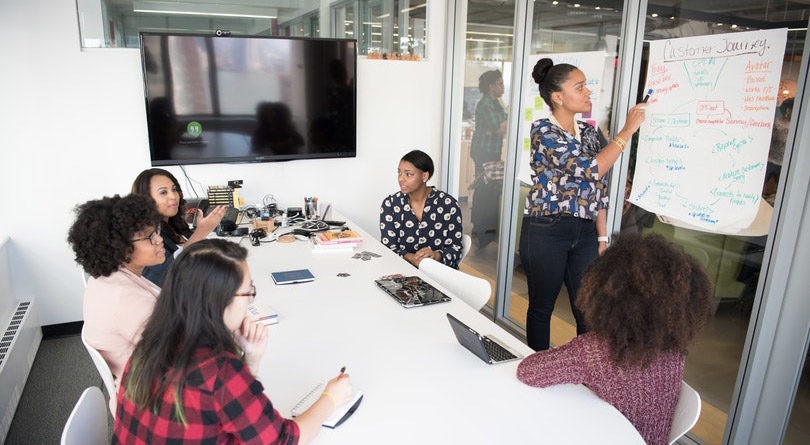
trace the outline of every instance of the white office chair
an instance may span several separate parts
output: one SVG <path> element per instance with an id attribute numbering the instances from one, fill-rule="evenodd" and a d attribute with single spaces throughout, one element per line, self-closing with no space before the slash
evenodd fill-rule
<path id="1" fill-rule="evenodd" d="M 86 290 L 87 285 L 87 281 L 88 281 L 90 276 L 84 271 L 83 267 L 79 266 L 78 269 L 79 269 L 84 287 Z"/>
<path id="2" fill-rule="evenodd" d="M 108 430 L 107 409 L 104 396 L 98 387 L 91 386 L 84 391 L 77 402 L 66 423 L 61 436 L 61 445 L 97 445 L 109 443 Z"/>
<path id="3" fill-rule="evenodd" d="M 83 328 L 81 335 L 81 339 L 102 379 L 102 380 L 111 400 L 115 400 L 117 396 L 114 385 L 113 375 L 109 367 L 104 359 L 98 351 L 87 343 Z M 114 402 L 112 402 L 110 408 L 109 408 L 114 416 Z"/>
<path id="4" fill-rule="evenodd" d="M 461 256 L 459 260 L 459 265 L 462 262 L 469 252 L 471 247 L 471 243 L 472 243 L 470 235 L 466 234 L 462 234 L 462 249 Z"/>
<path id="5" fill-rule="evenodd" d="M 477 310 L 480 310 L 490 298 L 491 290 L 491 286 L 487 280 L 473 276 L 447 266 L 430 258 L 425 258 L 419 264 L 419 269 L 446 289 L 472 307 Z"/>
<path id="6" fill-rule="evenodd" d="M 686 382 L 682 382 L 680 392 L 679 399 L 674 412 L 669 438 L 670 445 L 674 444 L 677 440 L 686 434 L 697 422 L 700 415 L 701 407 L 701 400 L 699 394 L 690 386 Z"/>

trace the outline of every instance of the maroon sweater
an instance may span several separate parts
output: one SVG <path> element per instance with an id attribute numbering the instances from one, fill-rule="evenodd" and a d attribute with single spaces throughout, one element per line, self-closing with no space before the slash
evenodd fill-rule
<path id="1" fill-rule="evenodd" d="M 662 353 L 645 370 L 638 367 L 626 369 L 616 366 L 610 358 L 609 345 L 594 333 L 586 333 L 575 338 L 559 348 L 538 352 L 527 357 L 518 365 L 517 376 L 520 381 L 535 387 L 546 387 L 559 384 L 584 384 L 600 397 L 618 409 L 635 427 L 649 445 L 667 444 L 673 415 L 680 393 L 685 357 L 677 352 Z"/>

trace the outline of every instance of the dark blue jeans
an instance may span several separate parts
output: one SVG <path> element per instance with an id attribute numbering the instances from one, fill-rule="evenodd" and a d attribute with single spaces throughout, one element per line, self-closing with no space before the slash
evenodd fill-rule
<path id="1" fill-rule="evenodd" d="M 536 351 L 549 349 L 550 321 L 557 297 L 564 282 L 566 286 L 572 310 L 577 324 L 577 335 L 586 332 L 583 316 L 574 304 L 584 270 L 598 255 L 598 245 L 595 221 L 569 216 L 554 215 L 533 217 L 525 216 L 523 220 L 519 247 L 521 260 L 526 274 L 528 284 L 529 302 L 526 325 L 528 345 Z"/>

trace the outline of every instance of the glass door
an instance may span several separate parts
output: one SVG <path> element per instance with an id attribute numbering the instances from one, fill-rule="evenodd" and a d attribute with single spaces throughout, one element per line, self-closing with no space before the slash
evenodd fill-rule
<path id="1" fill-rule="evenodd" d="M 458 117 L 460 121 L 452 124 L 460 126 L 460 140 L 455 141 L 457 157 L 451 161 L 456 167 L 456 180 L 449 185 L 451 190 L 456 190 L 464 221 L 464 234 L 471 237 L 472 247 L 459 269 L 469 274 L 487 279 L 492 285 L 494 296 L 496 285 L 499 244 L 501 202 L 503 198 L 504 164 L 506 158 L 507 126 L 510 118 L 509 109 L 512 88 L 511 83 L 515 5 L 514 1 L 499 2 L 498 6 L 487 0 L 471 0 L 466 3 L 466 26 L 464 36 L 462 111 Z M 491 309 L 495 297 L 487 304 Z"/>
<path id="2" fill-rule="evenodd" d="M 766 163 L 761 164 L 765 177 L 760 189 L 753 199 L 761 203 L 757 228 L 753 224 L 746 230 L 722 234 L 715 231 L 698 230 L 675 219 L 663 217 L 626 201 L 621 205 L 620 232 L 658 233 L 678 244 L 704 264 L 714 284 L 714 311 L 705 329 L 690 348 L 686 363 L 685 380 L 700 393 L 703 405 L 700 418 L 692 433 L 708 444 L 722 444 L 752 312 L 756 310 L 754 303 L 766 245 L 769 235 L 770 219 L 780 178 L 789 126 L 794 118 L 793 104 L 802 57 L 810 8 L 787 1 L 746 1 L 711 3 L 693 0 L 674 1 L 650 0 L 647 7 L 639 88 L 643 88 L 648 71 L 649 43 L 661 39 L 735 33 L 745 31 L 788 28 L 786 48 L 782 57 L 778 90 L 771 94 L 777 105 L 772 122 L 771 144 Z M 711 59 L 683 61 L 692 77 L 688 79 L 698 89 L 704 82 L 710 89 L 711 80 L 718 80 L 723 60 Z M 629 198 L 635 171 L 645 167 L 636 165 L 638 139 L 636 135 L 629 156 L 625 198 Z M 728 146 L 719 144 L 717 150 L 738 149 L 744 138 L 732 131 L 727 139 Z M 751 104 L 757 101 L 757 95 L 767 95 L 756 84 L 758 76 L 749 76 Z M 667 82 L 654 87 L 653 95 L 667 87 Z M 680 147 L 681 142 L 672 140 L 673 147 Z M 638 101 L 643 96 L 639 90 Z"/>

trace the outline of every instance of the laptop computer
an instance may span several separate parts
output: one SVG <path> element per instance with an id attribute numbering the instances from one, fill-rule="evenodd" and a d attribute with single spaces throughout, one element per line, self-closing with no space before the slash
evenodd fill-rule
<path id="1" fill-rule="evenodd" d="M 409 308 L 451 301 L 451 298 L 417 276 L 411 276 L 407 277 L 402 277 L 382 278 L 374 281 L 376 284 L 404 307 Z"/>
<path id="2" fill-rule="evenodd" d="M 474 330 L 447 312 L 447 317 L 459 343 L 472 352 L 488 364 L 500 363 L 520 359 L 524 357 L 516 351 L 510 348 L 493 336 L 482 336 Z"/>

